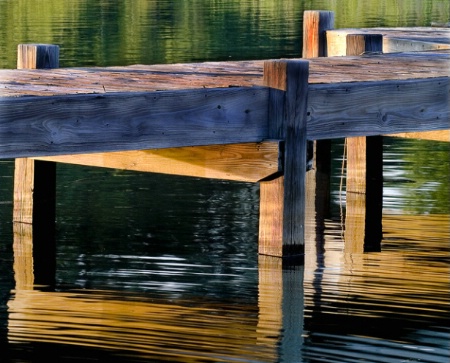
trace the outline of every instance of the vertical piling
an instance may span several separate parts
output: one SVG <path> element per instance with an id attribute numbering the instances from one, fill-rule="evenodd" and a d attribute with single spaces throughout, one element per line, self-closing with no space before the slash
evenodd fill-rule
<path id="1" fill-rule="evenodd" d="M 17 69 L 38 69 L 59 68 L 59 46 L 55 45 L 47 44 L 18 44 Z"/>
<path id="2" fill-rule="evenodd" d="M 56 265 L 55 226 L 56 190 L 56 163 L 32 160 L 27 158 L 17 158 L 15 162 L 14 183 L 14 207 L 13 212 L 14 234 L 15 266 L 29 271 L 26 276 L 31 274 L 33 278 L 27 280 L 25 284 L 28 288 L 33 288 L 29 284 L 54 285 Z M 57 68 L 59 64 L 59 47 L 55 45 L 39 44 L 22 44 L 18 46 L 17 69 L 24 69 Z M 25 250 L 32 250 L 32 255 L 20 255 L 19 251 L 24 251 L 24 246 L 28 246 Z M 17 280 L 20 275 L 16 273 L 16 285 L 21 286 L 25 283 Z"/>
<path id="3" fill-rule="evenodd" d="M 331 162 L 331 140 L 317 140 L 315 141 L 308 141 L 308 146 L 313 149 L 313 170 L 307 173 L 307 193 L 306 198 L 307 208 L 308 230 L 306 234 L 319 252 L 323 243 L 324 218 L 328 216 L 330 209 L 330 184 Z M 334 13 L 331 11 L 305 11 L 303 15 L 303 39 L 302 58 L 326 57 L 328 54 L 326 31 L 334 28 Z"/>
<path id="4" fill-rule="evenodd" d="M 284 175 L 269 181 L 260 182 L 260 213 L 259 250 L 260 254 L 283 257 L 302 255 L 304 250 L 305 194 L 306 157 L 306 115 L 309 67 L 308 62 L 302 61 L 269 61 L 264 64 L 264 84 L 270 88 L 269 105 L 270 138 L 280 138 L 285 140 Z"/>
<path id="5" fill-rule="evenodd" d="M 334 29 L 334 12 L 330 11 L 312 11 L 305 11 L 303 18 L 303 43 L 302 58 L 326 57 L 328 54 L 326 32 L 328 30 Z M 316 212 L 323 217 L 329 208 L 329 201 L 331 162 L 331 140 L 315 140 L 314 151 L 314 166 L 316 177 L 316 190 L 320 190 L 320 198 L 316 198 L 315 204 Z"/>
<path id="6" fill-rule="evenodd" d="M 331 11 L 305 11 L 303 18 L 303 46 L 302 57 L 304 58 L 327 57 L 326 31 L 334 28 L 334 13 Z"/>
<path id="7" fill-rule="evenodd" d="M 371 136 L 369 137 L 357 137 L 347 138 L 347 150 L 346 211 L 345 234 L 346 252 L 379 251 L 381 247 L 382 231 L 382 202 L 383 184 L 382 169 L 383 151 L 383 136 Z M 346 55 L 359 55 L 376 52 L 382 52 L 383 38 L 381 34 L 347 34 Z"/>

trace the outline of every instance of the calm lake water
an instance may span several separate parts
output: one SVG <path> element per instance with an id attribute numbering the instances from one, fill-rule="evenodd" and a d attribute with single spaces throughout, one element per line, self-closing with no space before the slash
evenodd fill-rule
<path id="1" fill-rule="evenodd" d="M 383 238 L 381 251 L 361 254 L 344 252 L 345 181 L 343 175 L 343 140 L 333 141 L 331 210 L 326 219 L 318 218 L 309 210 L 305 264 L 281 266 L 281 260 L 257 255 L 259 185 L 189 178 L 64 165 L 57 165 L 57 264 L 55 289 L 37 285 L 31 290 L 22 284 L 33 276 L 28 251 L 14 246 L 12 218 L 13 160 L 0 160 L 0 362 L 81 362 L 330 362 L 449 362 L 450 356 L 450 280 L 450 143 L 384 138 Z M 450 20 L 450 3 L 446 0 L 387 1 L 214 0 L 129 0 L 23 1 L 0 0 L 0 68 L 15 68 L 17 44 L 31 42 L 52 43 L 61 45 L 61 66 L 121 65 L 213 60 L 292 57 L 300 55 L 303 10 L 323 9 L 336 11 L 336 27 L 383 26 L 421 26 Z"/>

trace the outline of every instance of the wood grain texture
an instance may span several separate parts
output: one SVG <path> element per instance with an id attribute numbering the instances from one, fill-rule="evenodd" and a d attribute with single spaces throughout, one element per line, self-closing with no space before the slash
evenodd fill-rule
<path id="1" fill-rule="evenodd" d="M 258 253 L 262 255 L 282 257 L 283 255 L 284 198 L 284 177 L 279 177 L 272 180 L 264 181 L 260 183 L 260 201 L 259 224 L 259 234 Z"/>
<path id="2" fill-rule="evenodd" d="M 450 121 L 449 94 L 450 86 L 449 77 L 409 80 L 401 81 L 365 82 L 334 85 L 310 85 L 308 108 L 308 120 L 307 131 L 308 139 L 322 139 L 343 137 L 379 135 L 393 133 L 421 131 L 444 130 L 450 128 Z"/>
<path id="3" fill-rule="evenodd" d="M 13 209 L 13 221 L 23 223 L 32 224 L 33 220 L 33 199 L 35 162 L 33 160 L 25 158 L 20 158 L 15 160 L 14 180 Z"/>
<path id="4" fill-rule="evenodd" d="M 33 227 L 31 224 L 23 223 L 13 223 L 13 244 L 14 260 L 13 264 L 15 285 L 15 291 L 28 290 L 33 290 L 34 284 L 34 272 L 33 249 Z"/>
<path id="5" fill-rule="evenodd" d="M 142 65 L 120 67 L 96 68 L 80 68 L 25 70 L 0 69 L 0 97 L 44 96 L 93 94 L 102 95 L 120 92 L 145 92 L 188 89 L 263 86 L 263 60 L 254 61 L 212 62 L 189 64 Z M 326 57 L 309 59 L 310 65 L 309 83 L 314 84 L 320 83 L 327 84 L 350 82 L 428 78 L 450 76 L 450 50 L 432 52 L 399 53 L 348 57 Z"/>
<path id="6" fill-rule="evenodd" d="M 263 88 L 225 88 L 221 89 L 191 90 L 141 93 L 137 94 L 123 93 L 116 94 L 68 96 L 60 98 L 46 97 L 32 97 L 8 99 L 0 99 L 0 157 L 45 156 L 63 154 L 147 149 L 188 146 L 250 142 L 259 142 L 267 138 L 267 110 L 268 90 Z"/>
<path id="7" fill-rule="evenodd" d="M 249 182 L 256 182 L 282 171 L 279 141 L 270 142 L 223 145 L 202 146 L 178 148 L 100 153 L 56 156 L 36 158 L 42 160 L 81 165 L 158 173 L 216 179 L 222 179 Z"/>
<path id="8" fill-rule="evenodd" d="M 334 13 L 330 11 L 305 11 L 303 18 L 303 45 L 302 58 L 311 58 L 327 56 L 326 35 L 326 31 L 334 28 Z"/>
<path id="9" fill-rule="evenodd" d="M 272 124 L 269 128 L 271 137 L 275 136 L 285 138 L 284 177 L 269 181 L 263 181 L 260 186 L 260 208 L 259 253 L 282 257 L 304 254 L 304 219 L 306 156 L 306 111 L 308 95 L 308 61 L 271 61 L 265 67 L 264 84 L 271 87 L 269 110 L 269 119 Z"/>
<path id="10" fill-rule="evenodd" d="M 306 156 L 306 138 L 307 117 L 309 64 L 306 60 L 301 62 L 289 62 L 287 70 L 286 111 L 287 115 L 286 124 L 285 152 L 284 193 L 284 217 L 283 250 L 283 256 L 295 255 L 304 253 L 304 234 L 305 212 Z"/>

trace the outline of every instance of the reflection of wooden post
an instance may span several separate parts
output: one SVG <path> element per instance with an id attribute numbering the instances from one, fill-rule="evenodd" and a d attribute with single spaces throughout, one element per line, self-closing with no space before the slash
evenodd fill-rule
<path id="1" fill-rule="evenodd" d="M 285 139 L 284 176 L 270 181 L 260 182 L 260 218 L 259 241 L 259 253 L 267 255 L 282 257 L 300 254 L 304 254 L 305 190 L 306 160 L 306 113 L 309 69 L 307 61 L 269 61 L 264 64 L 264 84 L 271 88 L 269 98 L 270 138 Z"/>
<path id="2" fill-rule="evenodd" d="M 347 252 L 379 251 L 382 237 L 382 162 L 383 156 L 382 151 L 383 143 L 382 136 L 372 136 L 368 137 L 357 137 L 347 138 L 347 172 L 346 201 L 345 248 Z M 359 55 L 366 53 L 382 51 L 382 35 L 376 34 L 348 34 L 347 39 L 347 55 Z"/>
<path id="3" fill-rule="evenodd" d="M 282 328 L 282 300 L 283 296 L 282 291 L 283 287 L 282 276 L 282 259 L 271 256 L 260 255 L 258 258 L 258 272 L 259 276 L 258 285 L 258 305 L 259 309 L 257 331 L 257 338 L 258 344 L 267 347 L 273 347 L 275 355 L 277 352 L 278 344 Z"/>
<path id="4" fill-rule="evenodd" d="M 30 160 L 26 158 L 20 158 L 15 160 L 14 187 L 14 209 L 13 213 L 15 258 L 16 285 L 29 287 L 30 283 L 49 285 L 53 284 L 55 275 L 56 257 L 54 231 L 55 215 L 56 163 Z M 35 44 L 23 44 L 18 46 L 18 55 L 17 68 L 22 69 L 55 68 L 59 66 L 59 47 L 55 45 Z M 20 274 L 18 270 L 29 271 Z M 29 276 L 30 272 L 34 273 L 34 278 Z M 32 254 L 29 252 L 32 245 Z"/>
<path id="5" fill-rule="evenodd" d="M 274 361 L 293 361 L 298 362 L 302 361 L 301 356 L 301 351 L 303 331 L 304 308 L 303 272 L 305 267 L 301 264 L 288 264 L 289 260 L 284 260 L 270 256 L 265 256 L 261 255 L 258 260 L 259 280 L 259 292 L 258 297 L 259 315 L 257 331 L 258 335 L 258 344 L 266 346 L 273 346 L 275 357 Z"/>

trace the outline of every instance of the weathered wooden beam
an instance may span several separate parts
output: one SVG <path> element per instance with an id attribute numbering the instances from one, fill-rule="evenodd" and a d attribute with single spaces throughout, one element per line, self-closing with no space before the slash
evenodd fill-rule
<path id="1" fill-rule="evenodd" d="M 136 93 L 76 95 L 57 97 L 0 98 L 0 133 L 2 137 L 0 148 L 0 157 L 45 156 L 62 154 L 147 149 L 247 142 L 259 142 L 267 138 L 267 112 L 268 90 L 264 88 L 237 88 L 228 88 Z"/>
<path id="2" fill-rule="evenodd" d="M 345 83 L 330 85 L 316 84 L 310 85 L 309 92 L 307 133 L 309 139 L 319 139 L 377 135 L 407 132 L 445 130 L 450 128 L 450 81 L 448 77 L 392 81 Z"/>
<path id="3" fill-rule="evenodd" d="M 286 61 L 267 61 L 264 66 L 264 85 L 271 87 L 269 101 L 270 137 L 285 138 L 284 176 L 268 181 L 260 182 L 260 209 L 259 250 L 260 254 L 282 257 L 304 254 L 305 188 L 306 162 L 306 112 L 308 92 L 308 78 L 309 72 L 308 61 Z"/>
<path id="4" fill-rule="evenodd" d="M 282 172 L 281 162 L 282 158 L 280 141 L 267 141 L 259 143 L 201 146 L 150 150 L 126 151 L 116 152 L 39 157 L 34 159 L 81 165 L 129 170 L 216 179 L 222 179 L 249 182 L 256 182 Z"/>

